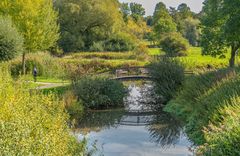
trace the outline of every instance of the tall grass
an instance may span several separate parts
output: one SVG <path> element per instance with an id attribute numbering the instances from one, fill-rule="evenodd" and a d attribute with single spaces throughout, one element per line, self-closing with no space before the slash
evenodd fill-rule
<path id="1" fill-rule="evenodd" d="M 68 116 L 65 112 L 65 108 L 63 103 L 50 94 L 48 96 L 33 92 L 35 91 L 30 92 L 28 88 L 21 81 L 15 82 L 11 79 L 6 69 L 2 67 L 4 65 L 1 65 L 0 70 L 0 151 L 1 155 L 57 155 L 61 156 L 68 155 L 78 155 L 83 156 L 85 152 L 84 143 L 79 143 L 70 135 L 70 131 L 67 125 Z"/>
<path id="2" fill-rule="evenodd" d="M 235 123 L 239 121 L 240 113 L 234 112 L 229 113 L 230 108 L 234 108 L 239 107 L 237 100 L 240 96 L 240 87 L 239 89 L 240 81 L 239 76 L 237 70 L 230 69 L 222 70 L 219 71 L 206 73 L 202 75 L 193 76 L 186 80 L 184 87 L 174 99 L 168 103 L 164 110 L 173 114 L 181 118 L 185 121 L 186 125 L 186 131 L 191 140 L 192 140 L 198 145 L 205 145 L 208 150 L 211 146 L 211 155 L 219 155 L 218 150 L 222 146 L 221 155 L 229 155 L 229 150 L 234 150 L 233 152 L 239 151 L 235 148 L 240 148 L 238 143 L 234 141 L 238 139 L 240 134 L 238 130 L 231 128 L 236 126 Z M 230 121 L 231 118 L 233 122 L 228 122 L 228 127 L 230 128 L 225 129 L 220 125 L 226 125 L 226 120 Z M 219 128 L 221 128 L 221 132 L 214 131 Z M 229 115 L 223 115 L 225 111 Z M 208 155 L 206 151 L 203 155 Z M 221 141 L 220 142 L 219 138 L 223 137 Z M 215 126 L 215 130 L 211 129 Z M 218 136 L 222 133 L 222 136 Z M 231 137 L 227 135 L 232 135 Z"/>

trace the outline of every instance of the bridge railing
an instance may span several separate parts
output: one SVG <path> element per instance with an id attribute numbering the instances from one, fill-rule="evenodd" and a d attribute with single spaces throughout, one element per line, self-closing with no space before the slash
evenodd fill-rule
<path id="1" fill-rule="evenodd" d="M 120 68 L 115 70 L 115 76 L 116 78 L 125 77 L 135 77 L 133 76 L 138 77 L 140 76 L 145 77 L 149 77 L 149 68 L 145 67 L 143 67 L 139 66 L 141 67 L 136 67 Z M 186 75 L 191 75 L 195 73 L 191 70 L 185 70 L 184 73 Z"/>
<path id="2" fill-rule="evenodd" d="M 127 76 L 132 75 L 136 75 L 134 76 L 140 75 L 147 76 L 149 73 L 149 69 L 145 67 L 130 67 L 126 68 L 120 68 L 115 70 L 115 73 L 116 77 Z"/>

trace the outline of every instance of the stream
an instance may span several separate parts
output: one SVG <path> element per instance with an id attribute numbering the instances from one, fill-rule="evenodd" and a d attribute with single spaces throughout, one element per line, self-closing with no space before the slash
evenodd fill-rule
<path id="1" fill-rule="evenodd" d="M 105 156 L 193 156 L 192 152 L 189 150 L 192 144 L 188 139 L 183 129 L 182 123 L 163 111 L 153 111 L 152 106 L 153 101 L 151 97 L 146 94 L 151 87 L 152 86 L 146 84 L 140 87 L 133 84 L 129 85 L 129 95 L 124 99 L 125 103 L 125 109 L 120 109 L 97 111 L 86 112 L 83 117 L 78 123 L 78 127 L 73 131 L 80 141 L 85 137 L 88 141 L 88 145 L 89 149 L 96 149 L 93 155 L 98 156 L 104 155 Z"/>

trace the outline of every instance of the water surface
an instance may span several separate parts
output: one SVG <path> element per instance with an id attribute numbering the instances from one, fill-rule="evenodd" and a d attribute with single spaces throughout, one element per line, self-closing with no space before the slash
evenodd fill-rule
<path id="1" fill-rule="evenodd" d="M 74 131 L 80 140 L 85 136 L 89 141 L 89 149 L 93 144 L 98 148 L 94 155 L 99 156 L 99 155 L 112 156 L 188 156 L 192 155 L 189 149 L 191 143 L 183 132 L 183 128 L 181 123 L 170 115 L 158 110 L 157 112 L 152 110 L 152 100 L 149 94 L 144 94 L 152 87 L 148 85 L 141 87 L 137 87 L 132 84 L 129 88 L 129 96 L 125 100 L 125 110 L 121 109 L 101 111 L 96 111 L 86 112 L 82 120 L 78 122 L 78 128 Z"/>

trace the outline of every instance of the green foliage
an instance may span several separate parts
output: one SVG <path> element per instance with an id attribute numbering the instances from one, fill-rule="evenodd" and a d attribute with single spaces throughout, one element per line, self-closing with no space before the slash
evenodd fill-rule
<path id="1" fill-rule="evenodd" d="M 239 148 L 238 140 L 239 136 L 238 129 L 235 129 L 238 125 L 234 123 L 239 123 L 239 113 L 233 111 L 233 108 L 236 108 L 238 98 L 240 95 L 239 83 L 240 85 L 239 76 L 234 70 L 220 70 L 222 71 L 212 72 L 206 74 L 194 76 L 187 79 L 184 86 L 182 90 L 174 100 L 170 101 L 168 105 L 165 107 L 165 111 L 171 112 L 177 116 L 182 118 L 186 123 L 186 130 L 189 136 L 196 144 L 201 145 L 205 144 L 206 148 L 206 152 L 211 149 L 212 155 L 229 155 L 229 151 L 234 152 Z"/>
<path id="2" fill-rule="evenodd" d="M 145 14 L 145 10 L 141 4 L 135 3 L 130 3 L 130 9 L 132 18 L 136 21 L 139 21 L 142 17 L 143 19 L 143 17 Z"/>
<path id="3" fill-rule="evenodd" d="M 239 36 L 240 32 L 238 28 L 239 28 L 240 22 L 239 24 L 240 14 L 240 7 L 239 9 L 240 2 L 237 0 L 231 1 L 231 2 L 227 0 L 206 0 L 204 3 L 204 9 L 203 7 L 204 15 L 202 19 L 203 31 L 202 42 L 203 50 L 203 54 L 215 56 L 220 55 L 222 55 L 227 52 L 227 48 L 230 47 L 232 48 L 230 61 L 230 65 L 232 68 L 235 64 L 235 56 L 237 52 L 237 51 L 240 47 L 240 38 Z"/>
<path id="4" fill-rule="evenodd" d="M 188 18 L 184 20 L 182 33 L 183 35 L 189 42 L 192 46 L 198 46 L 198 45 L 200 38 L 200 31 L 198 27 L 200 26 L 200 21 L 198 19 Z"/>
<path id="5" fill-rule="evenodd" d="M 130 35 L 126 33 L 120 33 L 116 34 L 110 37 L 105 43 L 105 50 L 110 51 L 128 51 L 132 50 L 136 47 L 134 38 Z"/>
<path id="6" fill-rule="evenodd" d="M 223 108 L 219 109 L 217 113 L 220 115 L 218 117 L 221 122 L 216 124 L 212 123 L 207 126 L 204 130 L 206 141 L 207 139 L 207 144 L 198 148 L 198 152 L 204 153 L 204 155 L 210 156 L 214 155 L 218 156 L 219 155 L 230 155 L 235 156 L 239 155 L 240 151 L 240 142 L 239 144 L 240 136 L 240 108 L 239 104 L 240 100 L 239 96 L 235 97 L 232 97 L 228 103 L 224 104 L 225 105 Z"/>
<path id="7" fill-rule="evenodd" d="M 26 74 L 32 75 L 33 70 L 34 66 L 36 66 L 38 71 L 38 76 L 42 76 L 48 78 L 56 78 L 63 79 L 67 78 L 68 73 L 69 69 L 67 69 L 67 66 L 61 59 L 53 57 L 47 53 L 36 53 L 32 54 L 29 54 L 26 58 Z M 20 58 L 17 59 L 12 61 L 10 64 L 11 75 L 15 76 L 15 77 L 19 76 L 22 71 L 21 66 L 22 68 L 22 63 Z"/>
<path id="8" fill-rule="evenodd" d="M 0 16 L 0 61 L 5 61 L 10 60 L 14 58 L 22 52 L 23 52 L 23 39 L 21 35 L 20 35 L 10 19 L 11 18 L 8 18 Z"/>
<path id="9" fill-rule="evenodd" d="M 181 19 L 185 19 L 192 16 L 193 14 L 191 11 L 190 7 L 188 7 L 186 3 L 183 3 L 179 5 L 177 9 L 178 13 L 178 17 L 179 15 Z"/>
<path id="10" fill-rule="evenodd" d="M 60 28 L 62 36 L 59 42 L 61 48 L 66 52 L 81 51 L 86 50 L 101 51 L 106 50 L 104 46 L 110 46 L 103 42 L 107 40 L 113 35 L 119 32 L 122 32 L 122 27 L 124 23 L 121 13 L 119 11 L 119 3 L 115 0 L 85 0 L 81 1 L 77 0 L 60 0 L 55 2 L 55 7 L 59 12 L 59 16 Z M 119 49 L 121 48 L 121 44 Z"/>
<path id="11" fill-rule="evenodd" d="M 0 14 L 6 15 L 11 17 L 13 22 L 16 26 L 21 34 L 24 38 L 24 45 L 25 49 L 29 52 L 32 52 L 41 50 L 45 50 L 55 45 L 55 43 L 58 39 L 59 38 L 57 21 L 57 14 L 53 9 L 53 7 L 52 0 L 38 0 L 18 1 L 6 0 L 2 0 L 0 3 Z"/>
<path id="12" fill-rule="evenodd" d="M 34 67 L 38 68 L 37 69 L 37 74 L 38 76 L 42 76 L 43 74 L 43 65 L 39 62 L 37 60 L 27 59 L 26 62 L 26 69 L 25 73 L 28 74 L 32 74 Z M 22 73 L 22 62 L 20 61 L 13 61 L 10 66 L 11 75 L 16 78 Z"/>
<path id="13" fill-rule="evenodd" d="M 120 10 L 121 8 L 121 13 L 123 14 L 123 18 L 125 22 L 127 22 L 129 14 L 130 14 L 130 10 L 131 11 L 128 3 L 121 3 Z"/>
<path id="14" fill-rule="evenodd" d="M 189 47 L 189 43 L 188 42 L 185 38 L 184 39 L 180 33 L 170 33 L 164 37 L 160 42 L 160 45 L 163 51 L 166 52 L 166 55 L 171 57 L 178 56 L 185 56 L 188 54 L 186 53 Z"/>
<path id="15" fill-rule="evenodd" d="M 78 99 L 82 101 L 84 106 L 87 108 L 95 109 L 113 107 L 123 106 L 123 98 L 125 94 L 125 90 L 123 85 L 121 82 L 104 78 L 99 78 L 85 77 L 80 79 L 73 82 L 73 86 Z"/>
<path id="16" fill-rule="evenodd" d="M 153 17 L 153 28 L 155 35 L 158 40 L 164 37 L 165 33 L 175 32 L 176 30 L 176 25 L 169 13 L 167 9 L 165 4 L 161 2 L 157 4 L 155 10 Z"/>
<path id="17" fill-rule="evenodd" d="M 177 61 L 166 58 L 164 58 L 158 62 L 153 63 L 149 65 L 149 73 L 153 80 L 154 84 L 154 90 L 156 94 L 160 96 L 163 103 L 165 103 L 169 101 L 176 93 L 176 92 L 183 83 L 184 79 L 184 69 L 182 65 Z"/>
<path id="18" fill-rule="evenodd" d="M 140 44 L 134 49 L 133 53 L 137 58 L 139 60 L 144 60 L 148 58 L 148 54 L 149 52 L 147 46 L 144 44 Z"/>
<path id="19" fill-rule="evenodd" d="M 77 155 L 81 156 L 85 155 L 85 144 L 83 141 L 81 144 L 77 142 L 75 138 L 72 137 L 66 123 L 68 115 L 65 112 L 63 103 L 57 99 L 52 95 L 45 96 L 34 91 L 30 93 L 24 82 L 16 82 L 12 81 L 9 75 L 3 67 L 1 67 L 0 74 L 0 101 L 1 105 L 0 110 L 0 134 L 1 138 L 0 143 L 0 147 L 1 155 L 61 155 L 59 156 L 68 155 Z"/>

